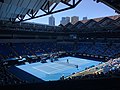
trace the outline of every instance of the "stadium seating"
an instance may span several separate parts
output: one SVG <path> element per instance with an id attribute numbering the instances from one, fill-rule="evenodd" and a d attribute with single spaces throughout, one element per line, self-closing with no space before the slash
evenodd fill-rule
<path id="1" fill-rule="evenodd" d="M 63 43 L 47 42 L 40 42 L 38 43 L 14 43 L 11 45 L 10 45 L 7 43 L 1 43 L 0 46 L 0 50 L 1 58 L 3 58 L 2 55 L 6 58 L 11 58 L 20 56 L 29 55 L 39 55 L 45 53 L 51 53 L 59 51 L 63 51 L 70 52 L 75 51 L 81 54 L 86 54 L 95 55 L 102 56 L 113 57 L 118 54 L 120 50 L 119 51 L 120 47 L 119 49 L 120 45 L 120 43 L 114 43 L 111 45 L 110 45 L 107 43 L 95 43 L 95 44 L 87 42 L 79 43 L 75 46 L 72 44 L 67 43 Z"/>

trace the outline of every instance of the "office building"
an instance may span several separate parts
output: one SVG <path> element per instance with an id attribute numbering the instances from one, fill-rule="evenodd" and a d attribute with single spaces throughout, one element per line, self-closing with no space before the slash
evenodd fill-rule
<path id="1" fill-rule="evenodd" d="M 53 15 L 49 17 L 49 25 L 54 26 L 55 26 L 55 18 L 53 16 Z"/>
<path id="2" fill-rule="evenodd" d="M 83 17 L 83 20 L 87 20 L 87 17 Z"/>
<path id="3" fill-rule="evenodd" d="M 73 24 L 73 25 L 79 21 L 79 17 L 78 16 L 75 16 L 71 17 L 71 24 Z"/>
<path id="4" fill-rule="evenodd" d="M 62 17 L 62 21 L 61 19 L 60 24 L 65 25 L 69 23 L 70 21 L 70 17 Z"/>

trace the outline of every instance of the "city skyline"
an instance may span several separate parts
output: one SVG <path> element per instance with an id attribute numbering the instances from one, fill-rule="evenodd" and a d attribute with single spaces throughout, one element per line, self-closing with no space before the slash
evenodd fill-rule
<path id="1" fill-rule="evenodd" d="M 68 17 L 75 16 L 79 16 L 79 20 L 81 20 L 84 18 L 82 17 L 87 17 L 89 19 L 102 17 L 109 16 L 117 15 L 114 10 L 102 3 L 96 3 L 95 1 L 91 0 L 87 1 L 89 0 L 82 0 L 80 4 L 76 7 L 70 10 L 65 11 L 54 14 L 52 14 L 56 19 L 55 25 L 59 25 L 60 23 L 60 21 L 62 17 L 65 17 L 70 16 Z M 50 24 L 48 22 L 48 17 L 52 16 L 50 15 L 47 16 L 35 19 L 30 20 L 27 22 L 33 22 L 43 24 L 48 24 L 46 25 Z M 63 7 L 61 4 L 60 7 Z"/>
<path id="2" fill-rule="evenodd" d="M 62 17 L 60 21 L 60 24 L 65 25 L 69 23 L 73 24 L 73 25 L 79 21 L 79 16 L 70 16 L 72 17 L 66 16 L 68 17 Z"/>

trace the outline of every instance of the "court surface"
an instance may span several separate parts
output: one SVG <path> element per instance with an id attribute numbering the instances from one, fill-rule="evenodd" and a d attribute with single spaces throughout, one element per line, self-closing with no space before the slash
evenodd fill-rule
<path id="1" fill-rule="evenodd" d="M 61 79 L 59 78 L 64 75 L 65 77 L 71 75 L 73 73 L 75 73 L 83 70 L 87 67 L 89 67 L 93 65 L 97 65 L 101 62 L 95 61 L 84 59 L 73 57 L 65 57 L 63 58 L 58 58 L 58 61 L 50 62 L 49 58 L 47 61 L 47 63 L 42 63 L 40 62 L 29 64 L 17 66 L 16 67 L 28 73 L 32 74 L 32 75 L 37 77 L 45 81 L 50 81 L 57 80 Z M 78 68 L 75 66 L 78 65 Z M 68 59 L 68 63 L 67 61 Z"/>

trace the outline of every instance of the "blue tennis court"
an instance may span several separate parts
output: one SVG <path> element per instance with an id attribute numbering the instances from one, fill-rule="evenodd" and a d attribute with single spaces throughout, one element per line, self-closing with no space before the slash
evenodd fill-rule
<path id="1" fill-rule="evenodd" d="M 73 57 L 66 57 L 62 58 L 58 58 L 58 61 L 51 62 L 48 58 L 47 63 L 43 63 L 39 62 L 36 63 L 28 64 L 17 66 L 16 67 L 26 72 L 31 74 L 32 75 L 45 81 L 50 81 L 57 80 L 61 79 L 59 78 L 64 75 L 65 77 L 71 75 L 73 73 L 75 73 L 83 70 L 87 67 L 89 67 L 93 65 L 97 65 L 101 62 L 95 61 L 84 59 Z M 76 69 L 76 64 L 79 67 L 77 68 Z"/>

